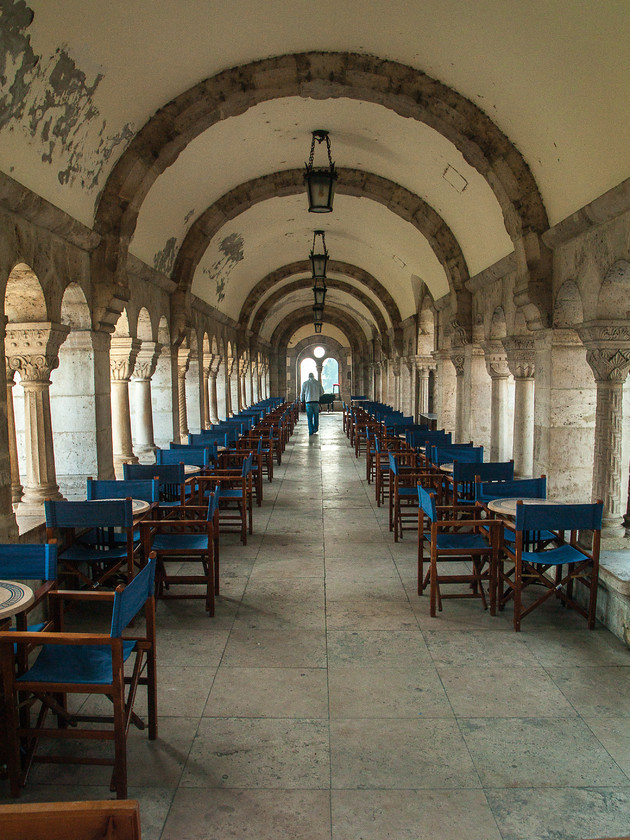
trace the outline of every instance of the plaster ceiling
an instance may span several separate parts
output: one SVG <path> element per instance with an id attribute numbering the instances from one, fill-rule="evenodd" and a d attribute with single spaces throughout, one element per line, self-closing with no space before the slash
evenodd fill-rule
<path id="1" fill-rule="evenodd" d="M 145 123 L 173 98 L 220 71 L 268 57 L 315 50 L 373 55 L 418 69 L 457 91 L 486 113 L 522 154 L 537 183 L 552 225 L 627 178 L 630 170 L 630 17 L 627 0 L 527 0 L 373 0 L 328 0 L 296 5 L 295 0 L 177 0 L 112 0 L 98 4 L 75 0 L 1 0 L 0 169 L 90 227 L 99 196 L 116 162 Z M 251 179 L 304 165 L 312 128 L 330 129 L 337 166 L 375 173 L 420 197 L 441 216 L 454 234 L 472 275 L 511 252 L 498 203 L 487 183 L 450 142 L 427 126 L 377 104 L 347 99 L 312 99 L 292 97 L 265 101 L 236 116 L 220 121 L 193 139 L 145 195 L 130 251 L 149 264 L 169 274 L 178 248 L 196 218 L 223 194 Z M 375 201 L 338 194 L 332 217 L 311 217 L 305 212 L 304 195 L 264 200 L 236 216 L 214 235 L 194 278 L 193 292 L 235 319 L 249 290 L 268 272 L 308 254 L 314 226 L 325 228 L 331 257 L 352 263 L 374 275 L 392 294 L 404 318 L 415 312 L 415 292 L 420 277 L 437 298 L 448 291 L 444 271 L 419 230 Z M 238 254 L 240 237 L 243 255 L 222 275 L 209 279 L 226 253 Z"/>
<path id="2" fill-rule="evenodd" d="M 288 344 L 289 348 L 296 347 L 304 338 L 313 338 L 313 344 L 315 347 L 321 338 L 314 334 L 313 327 L 309 324 L 298 329 L 292 336 Z M 342 347 L 349 347 L 350 343 L 347 337 L 339 328 L 330 324 L 324 324 L 321 335 L 335 339 Z"/>

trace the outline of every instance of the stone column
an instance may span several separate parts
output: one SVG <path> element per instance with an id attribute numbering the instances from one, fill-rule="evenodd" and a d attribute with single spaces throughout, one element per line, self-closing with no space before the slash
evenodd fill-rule
<path id="1" fill-rule="evenodd" d="M 8 451 L 10 468 L 11 490 L 11 496 L 14 509 L 22 499 L 23 491 L 23 487 L 20 479 L 19 462 L 15 424 L 15 419 L 13 401 L 13 393 L 15 370 L 10 369 L 6 359 L 7 399 L 7 419 L 8 441 Z"/>
<path id="2" fill-rule="evenodd" d="M 456 369 L 451 357 L 451 351 L 445 350 L 441 350 L 431 353 L 436 363 L 436 373 L 434 403 L 437 420 L 437 428 L 452 432 L 456 431 L 456 402 L 457 382 Z M 458 357 L 458 353 L 453 351 L 454 357 Z M 463 370 L 463 355 L 462 357 L 462 372 Z"/>
<path id="3" fill-rule="evenodd" d="M 226 357 L 226 370 L 225 374 L 226 394 L 226 418 L 229 418 L 233 416 L 232 401 L 232 386 L 231 379 L 235 364 L 235 357 Z"/>
<path id="4" fill-rule="evenodd" d="M 484 349 L 478 344 L 474 343 L 466 346 L 466 365 L 464 375 L 464 385 L 466 397 L 464 407 L 464 428 L 468 430 L 463 442 L 474 441 L 475 445 L 482 445 L 485 449 L 490 447 L 491 415 L 491 382 L 486 369 Z"/>
<path id="5" fill-rule="evenodd" d="M 8 369 L 19 372 L 24 393 L 26 476 L 24 492 L 19 508 L 19 514 L 34 515 L 41 514 L 44 499 L 62 499 L 56 479 L 54 448 L 50 407 L 50 374 L 58 365 L 58 350 L 70 331 L 68 326 L 47 322 L 38 324 L 28 323 L 7 325 L 5 345 Z"/>
<path id="6" fill-rule="evenodd" d="M 603 519 L 603 532 L 608 536 L 623 536 L 625 532 L 623 519 L 626 507 L 628 476 L 628 459 L 623 457 L 623 390 L 630 368 L 630 326 L 625 322 L 616 323 L 590 322 L 579 329 L 579 334 L 587 349 L 587 361 L 595 376 L 596 388 L 595 446 L 593 467 L 592 500 L 600 499 L 604 502 Z"/>
<path id="7" fill-rule="evenodd" d="M 217 382 L 217 375 L 222 359 L 221 355 L 213 355 L 211 364 L 209 368 L 208 377 L 209 414 L 209 420 L 210 424 L 219 424 L 218 407 Z"/>
<path id="8" fill-rule="evenodd" d="M 145 463 L 154 463 L 156 448 L 154 436 L 151 381 L 156 369 L 162 346 L 154 342 L 143 341 L 137 356 L 132 378 L 132 387 L 134 399 L 136 425 L 134 438 L 136 443 L 135 450 L 140 460 Z"/>
<path id="9" fill-rule="evenodd" d="M 511 437 L 507 419 L 508 413 L 508 383 L 510 372 L 508 366 L 506 353 L 501 341 L 490 341 L 483 344 L 486 368 L 491 380 L 491 408 L 490 431 L 490 461 L 506 461 L 511 455 Z"/>
<path id="10" fill-rule="evenodd" d="M 391 367 L 393 378 L 393 384 L 392 393 L 393 399 L 392 406 L 396 411 L 400 410 L 400 389 L 401 367 L 401 358 L 397 356 L 393 359 Z"/>
<path id="11" fill-rule="evenodd" d="M 122 463 L 138 463 L 138 458 L 133 454 L 129 394 L 129 383 L 141 342 L 137 339 L 119 336 L 113 336 L 111 340 L 110 355 L 112 430 L 114 468 L 117 476 L 122 476 Z"/>
<path id="12" fill-rule="evenodd" d="M 502 340 L 507 356 L 507 364 L 515 380 L 513 438 L 513 455 L 516 477 L 533 477 L 534 421 L 534 384 L 535 360 L 534 339 L 527 337 L 511 337 Z"/>
<path id="13" fill-rule="evenodd" d="M 430 404 L 429 393 L 429 389 L 430 371 L 436 369 L 436 364 L 431 357 L 423 356 L 418 356 L 416 359 L 416 366 L 419 383 L 418 394 L 418 415 L 428 413 Z"/>
<path id="14" fill-rule="evenodd" d="M 246 359 L 239 360 L 239 411 L 251 405 L 251 378 L 250 381 L 250 389 L 247 388 L 247 373 L 250 367 L 250 362 Z"/>
<path id="15" fill-rule="evenodd" d="M 0 542 L 13 542 L 17 540 L 18 534 L 18 528 L 11 500 L 11 473 L 9 459 L 9 441 L 7 436 L 8 428 L 6 413 L 6 408 L 0 399 Z M 5 337 L 6 316 L 0 314 L 0 340 L 4 341 Z M 0 392 L 6 391 L 6 383 L 1 382 L 2 369 L 0 367 Z M 9 364 L 5 364 L 5 375 Z"/>
<path id="16" fill-rule="evenodd" d="M 202 405 L 201 424 L 203 429 L 208 429 L 212 423 L 210 405 L 210 378 L 214 359 L 214 355 L 210 353 L 204 353 L 202 357 Z M 216 389 L 216 372 L 214 379 Z"/>
<path id="17" fill-rule="evenodd" d="M 190 349 L 186 348 L 179 348 L 177 355 L 177 373 L 178 395 L 179 433 L 180 443 L 186 443 L 188 439 L 187 399 L 186 388 L 186 376 L 190 362 Z"/>
<path id="18" fill-rule="evenodd" d="M 466 408 L 465 377 L 465 361 L 464 348 L 459 347 L 453 350 L 450 357 L 456 373 L 455 416 L 455 427 L 454 442 L 466 442 L 470 441 L 470 415 Z"/>
<path id="19" fill-rule="evenodd" d="M 152 377 L 151 388 L 153 411 L 154 441 L 159 448 L 168 448 L 171 441 L 179 441 L 179 426 L 177 406 L 175 402 L 177 395 L 177 386 L 175 352 L 171 345 L 164 344 L 161 348 L 157 361 L 155 372 Z"/>

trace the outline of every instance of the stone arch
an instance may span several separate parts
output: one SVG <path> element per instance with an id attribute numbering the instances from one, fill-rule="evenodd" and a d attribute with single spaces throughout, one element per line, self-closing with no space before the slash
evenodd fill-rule
<path id="1" fill-rule="evenodd" d="M 213 355 L 219 355 L 219 349 L 217 341 L 216 336 L 213 335 L 211 343 L 211 351 Z"/>
<path id="2" fill-rule="evenodd" d="M 114 328 L 113 336 L 130 337 L 130 326 L 128 312 L 125 307 L 120 314 Z"/>
<path id="3" fill-rule="evenodd" d="M 143 200 L 159 175 L 172 163 L 191 140 L 220 120 L 242 113 L 258 103 L 282 97 L 347 98 L 375 102 L 403 116 L 424 122 L 451 141 L 488 182 L 502 209 L 508 232 L 514 242 L 529 233 L 542 234 L 548 227 L 547 215 L 537 185 L 527 164 L 518 150 L 487 115 L 462 95 L 420 71 L 406 65 L 372 56 L 343 52 L 308 52 L 265 59 L 226 70 L 197 84 L 162 107 L 136 135 L 118 161 L 107 181 L 97 208 L 94 227 L 102 238 L 92 260 L 93 276 L 98 277 L 100 290 L 97 319 L 107 321 L 107 306 L 120 301 L 121 295 L 115 287 L 127 288 L 126 263 L 129 244 Z"/>
<path id="4" fill-rule="evenodd" d="M 64 291 L 61 303 L 61 323 L 67 325 L 73 330 L 87 330 L 91 329 L 91 316 L 88 304 L 83 290 L 79 284 L 75 282 L 70 282 Z"/>
<path id="5" fill-rule="evenodd" d="M 328 274 L 339 273 L 355 280 L 368 289 L 379 299 L 387 314 L 393 328 L 401 323 L 401 316 L 397 305 L 388 290 L 372 275 L 363 269 L 345 262 L 334 260 L 328 260 Z M 311 268 L 309 260 L 302 260 L 281 267 L 262 278 L 250 292 L 242 306 L 239 318 L 239 324 L 248 324 L 259 302 L 274 285 L 296 274 L 310 272 Z M 329 282 L 334 278 L 327 278 Z"/>
<path id="6" fill-rule="evenodd" d="M 43 289 L 38 277 L 30 266 L 25 263 L 18 263 L 9 274 L 5 292 L 4 305 L 5 315 L 10 323 L 43 322 L 48 321 L 48 311 Z"/>
<path id="7" fill-rule="evenodd" d="M 489 328 L 489 340 L 494 341 L 501 340 L 507 336 L 507 326 L 505 312 L 502 306 L 497 306 L 494 311 L 491 318 Z"/>
<path id="8" fill-rule="evenodd" d="M 274 306 L 286 295 L 305 288 L 309 288 L 314 284 L 311 277 L 298 280 L 283 286 L 265 300 L 257 310 L 251 325 L 251 331 L 257 336 L 266 317 Z M 336 289 L 352 296 L 362 303 L 368 310 L 372 316 L 380 335 L 386 335 L 387 331 L 386 322 L 376 304 L 366 295 L 351 285 L 335 278 L 329 277 L 326 282 L 329 290 Z"/>
<path id="9" fill-rule="evenodd" d="M 554 328 L 573 328 L 584 321 L 583 304 L 578 286 L 574 280 L 566 280 L 561 286 L 557 293 L 554 308 Z"/>
<path id="10" fill-rule="evenodd" d="M 152 341 L 153 337 L 153 329 L 150 315 L 146 307 L 142 307 L 138 314 L 136 336 L 142 341 Z"/>
<path id="11" fill-rule="evenodd" d="M 417 229 L 425 237 L 445 272 L 452 291 L 461 290 L 469 276 L 468 267 L 458 242 L 450 228 L 434 209 L 418 196 L 398 184 L 376 174 L 348 168 L 339 168 L 336 193 L 368 198 L 381 204 Z M 265 175 L 240 185 L 221 197 L 196 219 L 186 236 L 174 263 L 173 278 L 183 290 L 189 290 L 198 264 L 216 232 L 226 223 L 254 205 L 274 197 L 299 194 L 304 191 L 303 170 L 294 169 Z"/>
<path id="12" fill-rule="evenodd" d="M 367 340 L 365 334 L 355 319 L 339 309 L 327 306 L 325 312 L 325 321 L 339 328 L 347 337 L 353 352 L 360 352 L 367 349 Z M 280 352 L 286 352 L 289 340 L 296 330 L 305 325 L 312 322 L 313 315 L 311 307 L 304 307 L 289 314 L 277 325 L 269 343 Z"/>
<path id="13" fill-rule="evenodd" d="M 630 262 L 623 260 L 619 260 L 612 265 L 605 276 L 600 289 L 597 304 L 597 319 L 606 320 L 630 320 Z"/>

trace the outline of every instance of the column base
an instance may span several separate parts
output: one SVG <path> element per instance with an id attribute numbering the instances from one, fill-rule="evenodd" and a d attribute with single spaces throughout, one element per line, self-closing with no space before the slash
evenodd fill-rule
<path id="1" fill-rule="evenodd" d="M 114 455 L 114 469 L 116 477 L 120 480 L 123 476 L 123 464 L 126 463 L 135 464 L 139 463 L 139 459 L 134 455 L 125 456 L 121 455 Z"/>
<path id="2" fill-rule="evenodd" d="M 144 464 L 154 464 L 156 461 L 156 454 L 158 447 L 154 445 L 149 445 L 136 447 L 135 451 L 137 456 L 138 462 Z"/>

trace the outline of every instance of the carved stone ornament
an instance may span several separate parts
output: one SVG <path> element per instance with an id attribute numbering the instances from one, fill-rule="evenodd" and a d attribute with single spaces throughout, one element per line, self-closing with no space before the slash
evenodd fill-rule
<path id="1" fill-rule="evenodd" d="M 593 371 L 596 380 L 623 383 L 627 377 L 630 370 L 630 325 L 626 322 L 594 322 L 586 323 L 577 329 L 582 341 L 587 349 L 587 361 Z"/>
<path id="2" fill-rule="evenodd" d="M 60 347 L 71 329 L 64 325 L 47 322 L 38 324 L 26 323 L 21 324 L 11 323 L 6 325 L 5 349 L 7 368 L 12 371 L 19 371 L 22 381 L 48 382 L 52 371 L 58 367 L 59 361 L 58 355 Z"/>
<path id="3" fill-rule="evenodd" d="M 453 335 L 453 344 L 464 346 L 470 343 L 470 337 L 468 331 L 458 319 L 451 319 L 450 325 Z"/>
<path id="4" fill-rule="evenodd" d="M 524 336 L 518 336 L 504 339 L 503 338 L 502 343 L 507 355 L 507 363 L 510 371 L 516 379 L 529 379 L 534 378 L 535 370 L 535 350 L 534 339 Z"/>
<path id="5" fill-rule="evenodd" d="M 141 347 L 141 341 L 128 337 L 113 336 L 110 348 L 110 374 L 112 381 L 128 381 L 133 373 L 138 353 Z"/>
<path id="6" fill-rule="evenodd" d="M 456 353 L 451 356 L 451 359 L 456 371 L 456 375 L 459 377 L 464 375 L 465 357 L 464 353 Z"/>
<path id="7" fill-rule="evenodd" d="M 189 348 L 179 348 L 177 354 L 177 361 L 178 377 L 185 377 L 190 364 L 190 358 L 191 352 Z"/>
<path id="8" fill-rule="evenodd" d="M 153 342 L 142 342 L 142 346 L 137 355 L 135 366 L 133 372 L 133 378 L 139 380 L 150 380 L 155 372 L 161 349 L 161 345 Z"/>
<path id="9" fill-rule="evenodd" d="M 500 341 L 484 342 L 483 347 L 486 366 L 488 373 L 491 378 L 507 378 L 510 373 L 508 365 L 507 356 L 502 344 Z"/>

